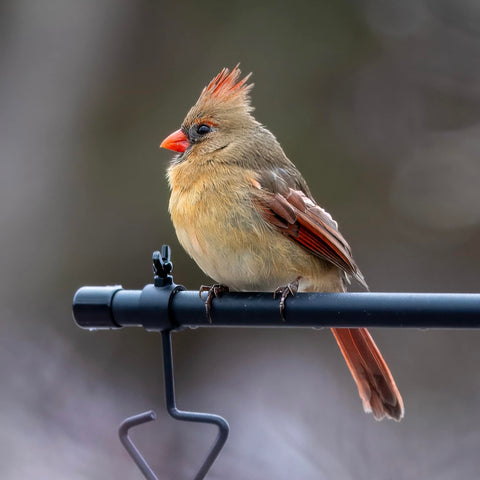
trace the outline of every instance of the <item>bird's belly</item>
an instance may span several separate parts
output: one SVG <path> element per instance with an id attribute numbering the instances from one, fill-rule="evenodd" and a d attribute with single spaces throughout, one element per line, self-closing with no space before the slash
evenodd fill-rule
<path id="1" fill-rule="evenodd" d="M 260 236 L 251 233 L 241 232 L 226 227 L 221 233 L 210 229 L 200 230 L 193 228 L 177 228 L 177 235 L 181 244 L 204 272 L 218 283 L 229 286 L 232 290 L 245 291 L 270 291 L 295 279 L 295 275 L 282 264 L 282 255 L 275 255 L 274 249 L 267 233 Z"/>
<path id="2" fill-rule="evenodd" d="M 177 235 L 184 248 L 206 274 L 217 282 L 237 291 L 272 291 L 301 277 L 299 291 L 343 291 L 343 283 L 339 270 L 315 257 L 293 242 L 274 230 L 268 230 L 261 235 L 226 230 L 220 235 L 210 235 L 196 231 L 177 228 Z"/>
<path id="3" fill-rule="evenodd" d="M 217 191 L 209 190 L 198 196 L 194 202 L 191 197 L 173 194 L 170 203 L 170 211 L 179 241 L 188 253 L 205 273 L 215 281 L 237 291 L 272 291 L 293 281 L 300 276 L 300 290 L 319 291 L 343 291 L 343 283 L 339 269 L 316 257 L 292 240 L 286 237 L 265 221 L 252 203 L 250 198 L 241 194 L 220 197 Z"/>

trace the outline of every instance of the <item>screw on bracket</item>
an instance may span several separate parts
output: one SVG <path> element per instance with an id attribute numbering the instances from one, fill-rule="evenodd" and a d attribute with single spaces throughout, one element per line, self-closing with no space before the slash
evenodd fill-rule
<path id="1" fill-rule="evenodd" d="M 167 245 L 162 245 L 161 251 L 155 251 L 152 257 L 154 277 L 154 284 L 156 287 L 160 287 L 173 284 L 173 278 L 170 274 L 173 269 L 173 265 L 171 261 L 171 248 Z"/>

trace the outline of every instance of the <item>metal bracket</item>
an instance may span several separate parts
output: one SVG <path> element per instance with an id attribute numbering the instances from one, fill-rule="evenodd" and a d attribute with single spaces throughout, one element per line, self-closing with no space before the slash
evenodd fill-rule
<path id="1" fill-rule="evenodd" d="M 174 381 L 174 373 L 171 334 L 171 330 L 162 330 L 163 363 L 166 403 L 167 411 L 174 419 L 189 422 L 212 424 L 218 426 L 218 434 L 215 441 L 195 476 L 193 480 L 200 480 L 205 477 L 222 449 L 228 437 L 229 431 L 229 426 L 226 420 L 220 416 L 213 414 L 183 411 L 176 408 Z M 148 464 L 129 436 L 129 430 L 133 427 L 156 419 L 155 411 L 148 411 L 123 420 L 119 428 L 119 434 L 120 440 L 131 457 L 147 480 L 159 480 Z M 162 295 L 169 294 L 171 299 L 183 287 L 175 285 L 170 274 L 173 268 L 170 258 L 170 247 L 164 244 L 161 253 L 157 251 L 153 254 L 154 284 L 151 289 L 159 290 L 158 294 Z M 161 312 L 168 315 L 168 306 L 167 312 Z"/>

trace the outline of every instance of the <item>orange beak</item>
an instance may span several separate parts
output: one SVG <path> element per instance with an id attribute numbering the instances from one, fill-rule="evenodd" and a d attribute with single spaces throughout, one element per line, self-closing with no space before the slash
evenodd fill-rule
<path id="1" fill-rule="evenodd" d="M 179 129 L 171 134 L 166 138 L 163 141 L 160 145 L 160 148 L 163 148 L 178 152 L 183 152 L 191 145 L 185 134 Z"/>

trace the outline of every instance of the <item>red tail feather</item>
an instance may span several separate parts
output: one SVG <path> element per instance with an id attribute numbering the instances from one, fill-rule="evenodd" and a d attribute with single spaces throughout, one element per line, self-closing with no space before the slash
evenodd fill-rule
<path id="1" fill-rule="evenodd" d="M 355 381 L 366 412 L 372 412 L 376 420 L 380 420 L 386 416 L 398 421 L 404 416 L 403 401 L 390 372 L 381 354 L 367 330 L 363 328 L 358 329 L 331 329 L 334 335 Z"/>

